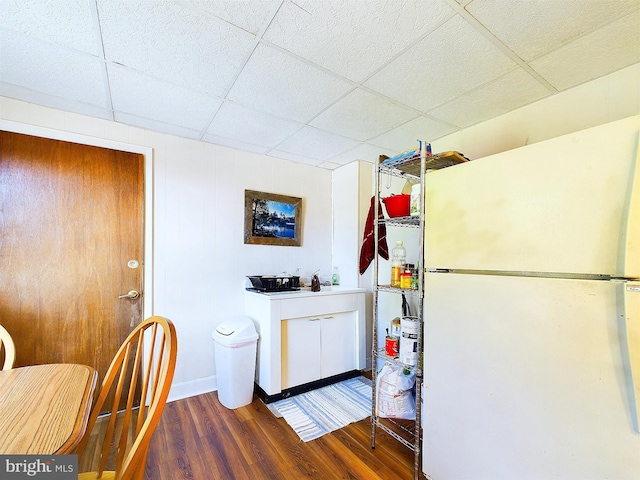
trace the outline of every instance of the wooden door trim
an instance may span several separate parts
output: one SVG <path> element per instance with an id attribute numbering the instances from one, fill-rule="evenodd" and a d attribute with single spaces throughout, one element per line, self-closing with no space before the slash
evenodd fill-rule
<path id="1" fill-rule="evenodd" d="M 0 119 L 0 130 L 63 141 L 139 154 L 144 155 L 144 252 L 142 277 L 143 305 L 142 319 L 154 315 L 153 302 L 153 230 L 153 149 L 149 147 L 127 143 L 59 130 Z"/>

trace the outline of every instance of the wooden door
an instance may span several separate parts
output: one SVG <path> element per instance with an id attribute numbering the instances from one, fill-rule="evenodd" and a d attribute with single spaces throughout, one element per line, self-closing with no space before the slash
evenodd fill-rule
<path id="1" fill-rule="evenodd" d="M 117 349 L 142 316 L 142 299 L 118 299 L 119 295 L 135 290 L 142 293 L 144 165 L 143 155 L 0 131 L 0 322 L 13 336 L 16 346 L 16 366 L 47 363 L 78 363 L 92 366 L 98 370 L 101 381 Z"/>

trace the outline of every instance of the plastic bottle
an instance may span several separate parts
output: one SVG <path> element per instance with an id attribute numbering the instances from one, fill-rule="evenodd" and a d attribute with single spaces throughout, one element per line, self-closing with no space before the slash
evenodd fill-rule
<path id="1" fill-rule="evenodd" d="M 406 250 L 404 246 L 402 240 L 398 240 L 395 247 L 392 250 L 391 284 L 392 287 L 400 287 L 401 282 L 400 281 L 401 275 L 406 259 Z"/>
<path id="2" fill-rule="evenodd" d="M 338 267 L 337 266 L 333 268 L 332 280 L 332 284 L 335 285 L 339 285 L 340 279 Z"/>

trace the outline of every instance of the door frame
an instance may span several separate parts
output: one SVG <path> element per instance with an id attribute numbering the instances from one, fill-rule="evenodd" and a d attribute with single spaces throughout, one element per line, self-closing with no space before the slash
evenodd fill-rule
<path id="1" fill-rule="evenodd" d="M 57 140 L 77 143 L 92 146 L 140 154 L 144 155 L 144 232 L 143 237 L 144 247 L 142 280 L 143 284 L 143 308 L 141 319 L 154 315 L 153 302 L 153 215 L 153 149 L 149 147 L 59 130 L 0 119 L 0 130 Z"/>

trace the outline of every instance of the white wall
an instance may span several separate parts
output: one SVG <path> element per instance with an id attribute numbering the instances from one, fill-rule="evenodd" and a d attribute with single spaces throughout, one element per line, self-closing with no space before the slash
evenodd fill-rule
<path id="1" fill-rule="evenodd" d="M 179 339 L 179 353 L 171 399 L 216 389 L 212 332 L 219 320 L 244 312 L 244 276 L 250 274 L 278 273 L 285 270 L 292 273 L 298 268 L 307 276 L 319 268 L 322 275 L 331 275 L 332 247 L 331 172 L 327 170 L 158 133 L 0 97 L 0 119 L 18 123 L 28 128 L 45 127 L 63 138 L 78 134 L 86 136 L 81 141 L 99 146 L 106 140 L 127 144 L 139 151 L 141 146 L 153 152 L 151 180 L 153 184 L 153 234 L 145 247 L 153 249 L 153 279 L 147 279 L 145 294 L 154 300 L 144 315 L 158 314 L 173 319 Z M 244 245 L 244 189 L 297 196 L 303 199 L 302 247 Z"/>
<path id="2" fill-rule="evenodd" d="M 370 206 L 370 200 L 373 193 L 372 182 L 373 164 L 365 162 L 352 162 L 333 170 L 333 265 L 339 267 L 341 285 L 367 288 L 365 317 L 366 321 L 367 369 L 371 367 L 372 311 L 372 294 L 371 267 L 363 275 L 359 275 L 359 258 L 365 224 Z"/>

